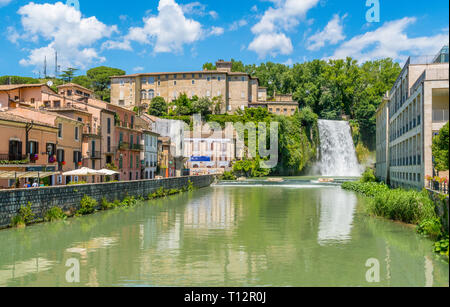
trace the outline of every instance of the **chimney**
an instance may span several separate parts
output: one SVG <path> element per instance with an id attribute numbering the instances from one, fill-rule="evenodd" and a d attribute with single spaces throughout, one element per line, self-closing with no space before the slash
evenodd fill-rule
<path id="1" fill-rule="evenodd" d="M 223 60 L 218 60 L 216 63 L 216 65 L 217 71 L 224 72 L 231 72 L 232 68 L 232 62 L 227 62 Z"/>

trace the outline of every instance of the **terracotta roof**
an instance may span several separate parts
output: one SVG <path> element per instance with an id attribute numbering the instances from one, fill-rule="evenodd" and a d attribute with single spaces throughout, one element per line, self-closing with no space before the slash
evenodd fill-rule
<path id="1" fill-rule="evenodd" d="M 24 123 L 29 123 L 33 122 L 35 124 L 47 127 L 56 128 L 55 126 L 45 123 L 29 119 L 24 117 L 9 113 L 6 111 L 2 112 L 0 112 L 0 120 L 4 120 L 9 121 Z"/>
<path id="2" fill-rule="evenodd" d="M 12 84 L 10 85 L 0 85 L 0 90 L 12 90 L 22 88 L 32 87 L 36 87 L 47 86 L 46 84 Z"/>
<path id="3" fill-rule="evenodd" d="M 58 90 L 60 88 L 73 87 L 77 87 L 86 91 L 88 91 L 92 93 L 94 93 L 94 91 L 90 89 L 84 87 L 78 84 L 72 83 L 69 83 L 65 84 L 57 86 Z"/>
<path id="4" fill-rule="evenodd" d="M 81 123 L 76 120 L 67 116 L 61 115 L 53 112 L 49 112 L 41 109 L 39 110 L 32 109 L 26 108 L 17 108 L 15 109 L 11 109 L 7 111 L 8 113 L 22 117 L 34 121 L 34 117 L 35 118 L 39 116 L 39 114 L 43 114 L 48 115 L 54 117 L 54 120 L 59 117 L 60 118 L 74 122 Z M 22 110 L 26 112 L 25 114 L 19 112 Z M 53 124 L 47 123 L 48 125 L 52 125 Z"/>

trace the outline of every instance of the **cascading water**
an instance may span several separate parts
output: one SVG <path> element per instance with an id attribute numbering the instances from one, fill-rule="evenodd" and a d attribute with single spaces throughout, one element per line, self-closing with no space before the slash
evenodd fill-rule
<path id="1" fill-rule="evenodd" d="M 350 125 L 345 121 L 319 120 L 320 146 L 320 161 L 317 165 L 317 170 L 322 176 L 339 177 L 356 177 L 361 176 L 362 171 L 357 159 L 355 148 L 352 137 Z"/>

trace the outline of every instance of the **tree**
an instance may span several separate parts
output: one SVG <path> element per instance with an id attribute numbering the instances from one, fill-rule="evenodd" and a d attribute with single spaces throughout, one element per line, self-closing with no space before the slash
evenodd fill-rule
<path id="1" fill-rule="evenodd" d="M 153 98 L 150 104 L 150 106 L 148 112 L 151 115 L 156 116 L 158 117 L 167 115 L 168 107 L 168 106 L 163 97 L 158 96 L 154 98 Z"/>
<path id="2" fill-rule="evenodd" d="M 216 70 L 216 66 L 212 63 L 208 62 L 209 63 L 205 63 L 203 66 L 203 70 L 209 71 L 213 71 Z"/>
<path id="3" fill-rule="evenodd" d="M 0 79 L 0 85 L 17 84 L 36 84 L 41 82 L 37 79 L 29 77 L 13 76 L 1 76 Z"/>
<path id="4" fill-rule="evenodd" d="M 89 89 L 92 89 L 92 85 L 91 81 L 87 76 L 83 75 L 81 76 L 77 76 L 72 79 L 72 83 L 74 83 L 82 86 Z"/>
<path id="5" fill-rule="evenodd" d="M 68 69 L 62 72 L 60 76 L 65 82 L 71 82 L 75 75 L 75 72 L 79 69 L 73 68 L 68 68 Z"/>
<path id="6" fill-rule="evenodd" d="M 176 108 L 175 109 L 175 114 L 178 115 L 190 115 L 194 112 L 192 112 L 193 108 L 192 107 L 192 102 L 187 96 L 185 93 L 182 93 L 174 103 Z"/>
<path id="7" fill-rule="evenodd" d="M 449 122 L 440 130 L 438 135 L 433 138 L 432 151 L 435 163 L 435 168 L 439 171 L 444 171 L 449 170 Z"/>
<path id="8" fill-rule="evenodd" d="M 91 69 L 87 71 L 86 75 L 90 82 L 90 87 L 95 93 L 98 96 L 105 101 L 110 101 L 110 87 L 111 81 L 110 76 L 116 76 L 125 75 L 125 71 L 115 68 L 102 66 Z"/>
<path id="9" fill-rule="evenodd" d="M 203 116 L 207 115 L 212 113 L 211 109 L 213 104 L 211 100 L 207 97 L 205 97 L 198 99 L 194 99 L 194 97 L 193 96 L 192 103 L 192 111 L 194 114 L 198 114 L 199 113 Z"/>

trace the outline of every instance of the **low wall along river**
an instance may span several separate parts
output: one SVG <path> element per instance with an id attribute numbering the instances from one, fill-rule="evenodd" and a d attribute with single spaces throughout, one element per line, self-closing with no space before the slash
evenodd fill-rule
<path id="1" fill-rule="evenodd" d="M 81 199 L 86 195 L 95 199 L 100 203 L 104 196 L 110 202 L 116 200 L 122 200 L 127 196 L 146 196 L 162 187 L 165 189 L 180 189 L 187 186 L 191 180 L 195 188 L 209 187 L 214 180 L 214 176 L 210 175 L 203 176 L 180 177 L 155 180 L 147 180 L 107 183 L 63 186 L 28 189 L 4 190 L 0 190 L 0 228 L 5 228 L 9 226 L 11 222 L 11 218 L 16 215 L 21 206 L 26 206 L 29 201 L 32 205 L 32 210 L 37 219 L 42 219 L 46 211 L 54 207 L 59 207 L 66 211 L 71 210 L 72 212 L 79 209 Z"/>

